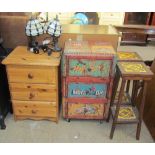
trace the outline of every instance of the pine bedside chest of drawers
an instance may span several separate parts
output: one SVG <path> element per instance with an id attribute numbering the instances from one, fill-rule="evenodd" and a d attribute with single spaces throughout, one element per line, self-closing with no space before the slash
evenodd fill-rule
<path id="1" fill-rule="evenodd" d="M 38 54 L 34 54 L 27 50 L 27 47 L 23 46 L 18 46 L 14 51 L 5 58 L 2 63 L 6 65 L 7 74 L 9 85 L 10 92 L 14 115 L 15 120 L 22 119 L 33 119 L 35 120 L 46 119 L 58 122 L 58 110 L 59 106 L 58 101 L 58 67 L 60 63 L 60 53 L 53 52 L 51 56 L 48 56 L 47 53 L 42 52 Z"/>
<path id="2" fill-rule="evenodd" d="M 63 117 L 70 121 L 70 119 L 95 119 L 102 120 L 106 118 L 108 113 L 108 109 L 111 97 L 112 88 L 114 71 L 116 62 L 115 59 L 116 54 L 113 48 L 109 43 L 103 42 L 99 42 L 77 41 L 68 41 L 65 43 L 65 47 L 62 59 L 62 93 L 63 97 L 62 101 L 63 105 Z"/>

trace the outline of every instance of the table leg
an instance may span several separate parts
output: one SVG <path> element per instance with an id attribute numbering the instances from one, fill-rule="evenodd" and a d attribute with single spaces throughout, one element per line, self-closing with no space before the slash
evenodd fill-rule
<path id="1" fill-rule="evenodd" d="M 118 68 L 116 65 L 116 71 L 113 83 L 112 92 L 110 104 L 109 108 L 110 107 L 113 105 L 115 98 L 118 86 L 120 78 L 119 71 L 118 73 Z M 106 121 L 109 122 L 111 111 L 110 109 L 108 115 L 108 116 Z"/>
<path id="2" fill-rule="evenodd" d="M 138 91 L 138 83 L 139 81 L 138 80 L 134 80 L 133 82 L 133 86 L 131 99 L 132 105 L 135 106 L 135 103 Z"/>
<path id="3" fill-rule="evenodd" d="M 140 107 L 139 114 L 139 122 L 137 126 L 136 139 L 139 140 L 140 136 L 141 127 L 143 116 L 144 107 L 145 103 L 145 100 L 147 88 L 147 83 L 148 82 L 144 81 L 144 84 L 142 96 Z"/>
<path id="4" fill-rule="evenodd" d="M 0 115 L 0 123 L 1 129 L 5 129 L 6 127 L 4 120 L 4 116 L 2 115 Z"/>
<path id="5" fill-rule="evenodd" d="M 114 117 L 111 130 L 110 135 L 110 139 L 114 138 L 113 137 L 113 136 L 117 122 L 117 118 L 118 118 L 119 111 L 123 96 L 124 90 L 125 85 L 126 81 L 125 79 L 122 79 L 122 82 L 119 94 L 118 98 L 118 102 L 116 106 L 115 116 Z"/>

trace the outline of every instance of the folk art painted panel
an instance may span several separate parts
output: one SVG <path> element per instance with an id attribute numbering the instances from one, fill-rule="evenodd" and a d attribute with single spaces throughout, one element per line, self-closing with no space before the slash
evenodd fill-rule
<path id="1" fill-rule="evenodd" d="M 99 102 L 102 100 L 110 98 L 112 81 L 115 71 L 115 67 L 117 59 L 116 58 L 116 54 L 113 48 L 109 43 L 101 42 L 90 42 L 84 41 L 80 42 L 74 41 L 69 41 L 65 43 L 65 48 L 62 57 L 61 62 L 62 80 L 64 80 L 63 87 L 63 94 L 62 98 L 63 106 L 63 117 L 68 119 L 72 118 L 81 119 L 102 119 L 106 117 L 107 112 L 107 107 L 109 103 L 108 101 Z M 100 81 L 103 80 L 103 82 Z"/>
<path id="2" fill-rule="evenodd" d="M 111 61 L 109 60 L 97 60 L 81 59 L 70 59 L 69 62 L 69 76 L 85 76 L 102 77 L 108 77 L 109 75 L 110 65 L 111 67 Z"/>
<path id="3" fill-rule="evenodd" d="M 121 62 L 121 66 L 122 66 L 125 72 L 132 72 L 143 73 L 147 72 L 147 71 L 144 65 L 140 63 L 135 62 L 137 63 L 133 63 L 127 62 L 129 63 L 125 62 Z"/>
<path id="4" fill-rule="evenodd" d="M 104 106 L 104 104 L 90 104 L 76 103 L 78 104 L 73 103 L 69 103 L 68 106 L 69 111 L 68 112 L 68 116 L 71 117 L 82 117 L 86 118 L 87 117 L 91 117 L 96 118 L 94 117 L 99 117 L 103 118 Z"/>
<path id="5" fill-rule="evenodd" d="M 135 52 L 119 52 L 121 51 L 117 52 L 117 55 L 118 61 L 143 61 L 141 57 Z"/>
<path id="6" fill-rule="evenodd" d="M 69 83 L 68 90 L 68 97 L 86 97 L 99 98 L 103 97 L 102 98 L 106 97 L 107 87 L 107 85 L 102 83 L 91 84 L 90 82 L 90 84 L 80 83 Z"/>

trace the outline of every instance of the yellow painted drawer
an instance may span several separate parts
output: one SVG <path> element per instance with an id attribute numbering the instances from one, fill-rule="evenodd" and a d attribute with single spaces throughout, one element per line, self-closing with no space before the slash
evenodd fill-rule
<path id="1" fill-rule="evenodd" d="M 47 67 L 31 66 L 18 66 L 12 65 L 14 66 L 7 66 L 7 70 L 8 78 L 9 82 L 17 82 L 34 83 L 48 83 L 55 84 L 56 80 L 56 68 L 54 67 Z"/>
<path id="2" fill-rule="evenodd" d="M 48 102 L 32 101 L 20 101 L 12 100 L 13 106 L 13 108 L 15 116 L 30 116 L 34 117 L 32 116 L 43 117 L 57 117 L 57 111 L 56 102 Z"/>
<path id="3" fill-rule="evenodd" d="M 46 101 L 56 101 L 57 95 L 57 88 L 56 90 L 55 85 L 47 84 L 49 85 L 45 84 L 35 84 L 19 83 L 10 83 L 11 96 L 13 100 L 29 100 Z"/>
<path id="4" fill-rule="evenodd" d="M 105 104 L 97 104 L 95 103 L 91 104 L 87 103 L 89 104 L 85 103 L 87 104 L 81 103 L 68 103 L 68 117 L 71 118 L 77 118 L 92 119 L 99 119 L 104 117 L 104 112 Z"/>

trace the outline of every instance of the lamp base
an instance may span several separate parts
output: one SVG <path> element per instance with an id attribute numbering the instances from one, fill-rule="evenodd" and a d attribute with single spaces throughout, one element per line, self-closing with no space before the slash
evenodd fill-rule
<path id="1" fill-rule="evenodd" d="M 53 46 L 54 46 L 53 50 L 56 51 L 61 51 L 62 49 L 58 47 L 58 38 L 60 37 L 57 37 L 53 36 Z"/>
<path id="2" fill-rule="evenodd" d="M 37 54 L 39 53 L 39 47 L 38 42 L 35 41 L 35 37 L 33 36 L 34 37 L 30 36 L 32 37 L 28 37 L 28 49 L 29 51 L 34 53 Z"/>

